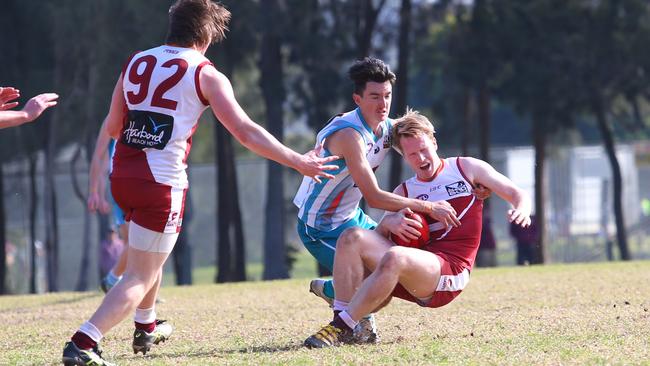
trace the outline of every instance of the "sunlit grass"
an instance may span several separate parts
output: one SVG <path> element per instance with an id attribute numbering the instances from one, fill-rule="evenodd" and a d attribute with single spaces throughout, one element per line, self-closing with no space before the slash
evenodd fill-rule
<path id="1" fill-rule="evenodd" d="M 333 364 L 520 365 L 563 365 L 648 364 L 650 335 L 650 261 L 474 269 L 468 288 L 453 303 L 438 309 L 425 309 L 397 299 L 377 315 L 382 342 L 378 345 L 348 346 L 324 350 L 307 350 L 301 346 L 303 340 L 331 319 L 331 311 L 322 300 L 308 293 L 309 274 L 300 279 L 229 284 L 212 284 L 214 272 L 197 275 L 194 280 L 205 279 L 209 283 L 184 287 L 167 286 L 160 291 L 166 301 L 157 307 L 158 315 L 174 324 L 175 332 L 171 340 L 153 349 L 146 357 L 133 355 L 131 349 L 132 323 L 127 319 L 110 332 L 102 342 L 107 358 L 121 365 L 184 365 Z M 60 360 L 63 344 L 81 323 L 89 317 L 102 299 L 100 292 L 89 292 L 0 297 L 0 322 L 4 329 L 0 334 L 0 365 L 56 364 Z M 312 268 L 313 261 L 308 261 L 305 268 Z"/>

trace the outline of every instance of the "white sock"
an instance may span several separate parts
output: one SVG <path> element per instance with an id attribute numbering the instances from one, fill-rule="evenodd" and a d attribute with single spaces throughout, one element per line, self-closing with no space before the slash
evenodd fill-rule
<path id="1" fill-rule="evenodd" d="M 103 337 L 102 333 L 91 323 L 87 321 L 81 325 L 79 329 L 79 331 L 85 334 L 98 344 L 100 341 Z"/>
<path id="2" fill-rule="evenodd" d="M 333 310 L 336 311 L 340 311 L 347 310 L 348 306 L 348 302 L 346 302 L 338 300 L 335 299 L 333 303 Z"/>
<path id="3" fill-rule="evenodd" d="M 339 317 L 347 324 L 350 329 L 354 330 L 358 323 L 358 322 L 353 320 L 347 312 L 347 311 L 344 310 L 339 313 Z"/>
<path id="4" fill-rule="evenodd" d="M 154 322 L 156 318 L 156 315 L 155 308 L 151 307 L 153 308 L 145 309 L 136 308 L 134 319 L 135 322 L 143 324 L 149 324 Z"/>

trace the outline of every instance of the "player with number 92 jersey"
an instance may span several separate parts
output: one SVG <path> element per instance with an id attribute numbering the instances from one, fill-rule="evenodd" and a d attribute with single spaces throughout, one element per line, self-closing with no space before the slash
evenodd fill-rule
<path id="1" fill-rule="evenodd" d="M 191 137 L 197 126 L 198 118 L 208 106 L 208 102 L 202 94 L 199 82 L 199 74 L 202 67 L 211 62 L 195 49 L 165 45 L 134 54 L 123 69 L 123 89 L 126 105 L 124 123 L 114 159 L 120 163 L 114 165 L 113 178 L 138 178 L 182 189 L 187 187 L 186 162 L 191 146 Z"/>

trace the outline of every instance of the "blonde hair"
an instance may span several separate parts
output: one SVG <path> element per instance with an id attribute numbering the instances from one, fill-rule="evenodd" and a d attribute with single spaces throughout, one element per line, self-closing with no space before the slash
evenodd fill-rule
<path id="1" fill-rule="evenodd" d="M 406 113 L 402 116 L 396 119 L 396 122 L 393 127 L 392 136 L 393 144 L 401 153 L 401 143 L 400 139 L 403 137 L 408 137 L 427 136 L 434 140 L 435 129 L 427 117 L 412 109 L 408 108 L 407 109 Z"/>

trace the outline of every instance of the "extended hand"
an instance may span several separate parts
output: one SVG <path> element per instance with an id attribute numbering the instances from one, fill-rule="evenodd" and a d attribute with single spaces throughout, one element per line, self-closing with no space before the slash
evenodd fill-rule
<path id="1" fill-rule="evenodd" d="M 511 223 L 515 222 L 514 223 L 521 226 L 525 228 L 526 227 L 530 226 L 531 222 L 530 215 L 529 213 L 526 213 L 516 209 L 510 209 L 507 214 L 508 220 Z"/>
<path id="2" fill-rule="evenodd" d="M 417 220 L 412 218 L 413 211 L 407 207 L 395 213 L 388 215 L 382 220 L 382 225 L 384 225 L 388 231 L 402 240 L 409 241 L 418 239 L 421 235 L 419 230 L 424 225 Z"/>
<path id="3" fill-rule="evenodd" d="M 0 111 L 8 110 L 18 105 L 18 102 L 10 102 L 16 99 L 20 96 L 19 90 L 12 87 L 0 87 Z"/>
<path id="4" fill-rule="evenodd" d="M 320 157 L 319 155 L 323 147 L 321 145 L 316 148 L 302 155 L 303 159 L 300 167 L 296 169 L 305 176 L 312 177 L 316 182 L 321 183 L 320 177 L 332 179 L 335 177 L 325 171 L 335 170 L 339 168 L 337 165 L 323 165 L 325 164 L 340 159 L 336 156 Z"/>
<path id="5" fill-rule="evenodd" d="M 440 222 L 447 227 L 454 226 L 452 227 L 457 227 L 461 225 L 461 221 L 457 218 L 457 214 L 454 208 L 446 201 L 439 201 L 435 202 L 431 202 L 431 211 L 428 213 L 430 217 Z"/>
<path id="6" fill-rule="evenodd" d="M 44 110 L 48 108 L 57 104 L 58 95 L 54 93 L 45 93 L 36 96 L 30 99 L 25 105 L 23 109 L 28 115 L 28 121 L 33 121 L 42 114 Z"/>
<path id="7" fill-rule="evenodd" d="M 87 201 L 88 208 L 90 212 L 95 212 L 99 211 L 103 214 L 108 214 L 110 211 L 110 205 L 103 195 L 96 192 L 94 193 L 90 193 L 88 197 L 88 203 Z"/>

